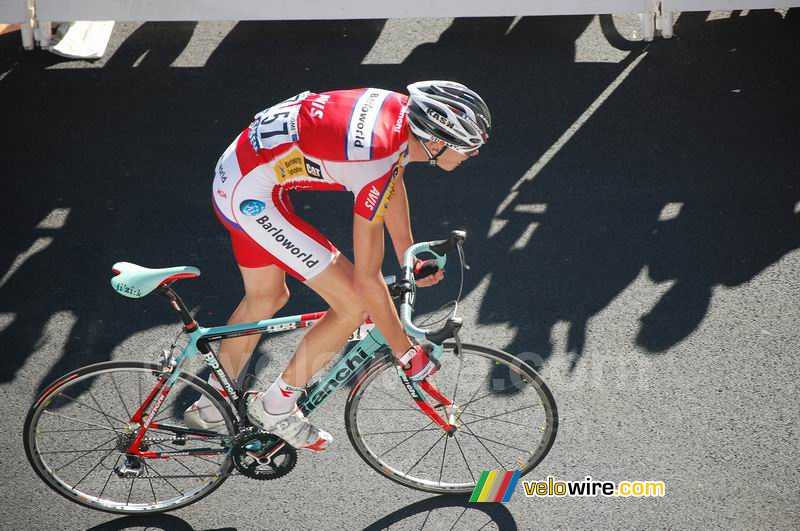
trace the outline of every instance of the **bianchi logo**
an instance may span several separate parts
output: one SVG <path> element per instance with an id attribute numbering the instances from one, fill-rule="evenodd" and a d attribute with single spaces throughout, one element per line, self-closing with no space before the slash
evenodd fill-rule
<path id="1" fill-rule="evenodd" d="M 259 214 L 264 210 L 266 206 L 264 202 L 254 199 L 246 199 L 240 203 L 240 211 L 244 214 L 248 216 L 255 216 Z"/>

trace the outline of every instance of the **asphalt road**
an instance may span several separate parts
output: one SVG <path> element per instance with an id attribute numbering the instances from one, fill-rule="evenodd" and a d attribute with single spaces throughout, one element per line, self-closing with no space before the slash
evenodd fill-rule
<path id="1" fill-rule="evenodd" d="M 637 19 L 577 17 L 383 21 L 117 24 L 106 57 L 92 64 L 20 49 L 18 35 L 0 35 L 0 111 L 4 172 L 0 292 L 2 528 L 11 529 L 363 529 L 734 528 L 797 529 L 800 524 L 800 452 L 797 443 L 800 293 L 800 10 L 685 14 L 677 20 L 674 39 L 647 44 L 631 40 Z M 520 485 L 508 504 L 467 504 L 464 498 L 433 497 L 392 484 L 362 463 L 347 441 L 342 418 L 343 396 L 334 396 L 316 419 L 338 439 L 333 450 L 322 456 L 303 455 L 294 473 L 273 484 L 234 479 L 199 504 L 160 517 L 118 517 L 81 508 L 54 494 L 33 474 L 21 446 L 22 421 L 35 395 L 55 378 L 81 365 L 111 359 L 155 359 L 177 330 L 170 312 L 158 299 L 124 300 L 108 288 L 111 264 L 122 259 L 153 267 L 191 263 L 203 271 L 201 279 L 182 282 L 180 292 L 204 324 L 222 324 L 242 295 L 227 239 L 208 205 L 215 159 L 256 111 L 297 92 L 371 85 L 400 91 L 411 80 L 459 79 L 483 94 L 492 108 L 495 128 L 490 146 L 453 175 L 412 166 L 407 177 L 416 238 L 437 239 L 456 227 L 470 231 L 464 306 L 467 339 L 538 357 L 561 410 L 560 434 L 547 459 L 525 479 L 663 480 L 665 498 L 526 498 Z M 295 200 L 306 217 L 349 254 L 349 200 L 345 194 L 307 193 Z M 291 332 L 260 346 L 257 370 L 268 380 L 282 368 L 299 336 Z M 319 309 L 320 300 L 291 280 L 292 299 L 283 314 Z M 429 310 L 453 296 L 458 286 L 453 275 L 422 304 Z"/>

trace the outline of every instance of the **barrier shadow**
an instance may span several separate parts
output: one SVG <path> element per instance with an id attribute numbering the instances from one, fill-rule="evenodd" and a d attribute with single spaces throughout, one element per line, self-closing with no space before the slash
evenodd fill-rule
<path id="1" fill-rule="evenodd" d="M 123 531 L 129 529 L 140 529 L 174 531 L 194 531 L 197 529 L 184 520 L 173 515 L 165 514 L 158 515 L 136 516 L 127 516 L 119 518 L 91 527 L 86 531 Z M 236 531 L 236 527 L 222 527 L 224 528 L 204 529 L 204 531 Z"/>
<path id="2" fill-rule="evenodd" d="M 744 285 L 800 245 L 797 177 L 800 166 L 798 104 L 798 10 L 793 9 L 784 17 L 773 11 L 750 11 L 747 16 L 706 20 L 708 13 L 684 14 L 676 21 L 676 39 L 652 43 L 641 58 L 636 50 L 620 66 L 632 65 L 630 71 L 590 117 L 561 146 L 550 136 L 540 144 L 528 133 L 550 120 L 532 99 L 537 96 L 562 114 L 561 101 L 583 85 L 583 79 L 560 79 L 555 84 L 567 93 L 555 95 L 533 79 L 503 79 L 504 93 L 515 105 L 500 104 L 497 132 L 479 171 L 497 187 L 479 186 L 458 204 L 454 198 L 452 226 L 470 225 L 470 289 L 490 278 L 480 304 L 480 323 L 508 323 L 516 332 L 507 350 L 525 353 L 538 364 L 553 353 L 552 335 L 557 324 L 567 324 L 566 343 L 574 368 L 583 354 L 589 323 L 642 276 L 653 283 L 670 283 L 666 293 L 638 316 L 635 344 L 649 354 L 664 353 L 691 335 L 706 317 L 717 287 L 731 288 Z M 559 148 L 543 166 L 531 168 L 519 152 L 535 152 L 534 161 L 554 144 Z M 544 62 L 538 75 L 557 76 L 564 70 Z M 511 191 L 526 171 L 537 175 Z M 502 156 L 502 171 L 509 177 L 491 173 Z M 547 131 L 566 132 L 564 125 Z M 500 83 L 487 94 L 500 92 Z"/>
<path id="3" fill-rule="evenodd" d="M 371 85 L 402 91 L 408 81 L 429 78 L 458 79 L 485 95 L 495 118 L 491 144 L 452 175 L 417 165 L 407 175 L 416 238 L 437 239 L 456 227 L 469 230 L 467 293 L 482 289 L 479 323 L 509 323 L 515 333 L 508 350 L 534 353 L 545 361 L 553 350 L 551 335 L 556 323 L 568 323 L 568 347 L 578 364 L 589 322 L 644 273 L 654 282 L 674 283 L 663 298 L 642 314 L 636 342 L 647 352 L 664 352 L 691 334 L 705 316 L 716 286 L 741 286 L 798 245 L 795 177 L 798 169 L 797 81 L 797 9 L 785 16 L 753 11 L 745 17 L 706 21 L 704 14 L 680 16 L 675 39 L 644 46 L 615 42 L 632 50 L 623 61 L 576 62 L 576 42 L 593 21 L 591 16 L 458 19 L 434 42 L 420 45 L 400 64 L 360 64 L 379 37 L 385 21 L 289 22 L 243 22 L 236 25 L 201 68 L 169 68 L 196 31 L 191 24 L 146 24 L 132 33 L 103 67 L 53 68 L 54 59 L 43 52 L 23 54 L 3 35 L 0 44 L 12 66 L 0 83 L 0 108 L 16 131 L 6 143 L 10 153 L 7 192 L 2 199 L 2 220 L 14 228 L 0 254 L 4 275 L 0 283 L 0 313 L 7 323 L 0 333 L 7 355 L 0 382 L 10 382 L 35 351 L 50 342 L 65 342 L 55 366 L 43 367 L 40 388 L 72 368 L 107 359 L 115 347 L 139 331 L 174 322 L 172 313 L 155 297 L 133 302 L 109 292 L 110 265 L 122 259 L 153 267 L 191 263 L 203 270 L 203 278 L 177 286 L 203 323 L 223 323 L 242 295 L 226 234 L 211 213 L 209 193 L 213 167 L 220 153 L 258 110 L 296 92 Z M 296 199 L 298 211 L 350 256 L 350 196 L 307 192 Z M 299 313 L 323 306 L 317 296 L 292 281 L 293 298 L 281 314 Z M 620 84 L 570 138 L 563 137 L 611 84 Z M 420 298 L 422 311 L 435 308 L 448 287 Z M 386 273 L 397 270 L 387 251 Z M 510 193 L 523 175 L 535 175 Z"/>
<path id="4" fill-rule="evenodd" d="M 469 496 L 451 496 L 444 495 L 422 500 L 402 508 L 385 516 L 364 528 L 364 531 L 376 531 L 398 527 L 412 529 L 444 529 L 477 530 L 486 529 L 490 524 L 494 524 L 498 529 L 514 531 L 518 528 L 516 521 L 510 511 L 501 503 L 469 503 Z"/>

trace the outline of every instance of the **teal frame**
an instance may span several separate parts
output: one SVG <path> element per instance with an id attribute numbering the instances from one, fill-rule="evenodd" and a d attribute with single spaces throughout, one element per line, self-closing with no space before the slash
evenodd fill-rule
<path id="1" fill-rule="evenodd" d="M 255 322 L 206 328 L 198 325 L 193 331 L 187 331 L 189 342 L 175 361 L 176 368 L 167 381 L 167 388 L 171 388 L 177 380 L 183 366 L 189 360 L 200 354 L 217 376 L 234 404 L 233 410 L 240 421 L 238 407 L 242 391 L 223 369 L 216 356 L 211 349 L 204 353 L 200 346 L 201 342 L 205 343 L 230 338 L 256 334 L 267 334 L 311 326 L 321 317 L 322 313 L 306 314 L 275 318 Z M 373 328 L 370 332 L 348 351 L 307 393 L 297 404 L 306 416 L 314 411 L 323 401 L 340 387 L 344 385 L 373 360 L 376 353 L 388 346 L 384 337 L 377 328 Z M 444 268 L 447 257 L 432 251 L 430 242 L 422 242 L 411 247 L 405 252 L 403 272 L 406 279 L 413 279 L 412 265 L 417 254 L 428 252 L 436 256 L 437 267 Z M 426 340 L 427 331 L 411 324 L 411 316 L 415 294 L 412 288 L 411 297 L 401 303 L 400 316 L 408 335 L 419 340 Z M 443 354 L 443 346 L 434 344 L 430 356 L 437 359 Z M 420 390 L 417 383 L 408 380 L 414 391 L 420 396 Z"/>

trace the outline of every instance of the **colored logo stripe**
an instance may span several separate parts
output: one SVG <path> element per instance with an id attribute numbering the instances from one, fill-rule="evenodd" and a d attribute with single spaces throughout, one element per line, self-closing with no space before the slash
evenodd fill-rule
<path id="1" fill-rule="evenodd" d="M 521 475 L 520 471 L 483 471 L 469 501 L 472 502 L 508 502 Z"/>

